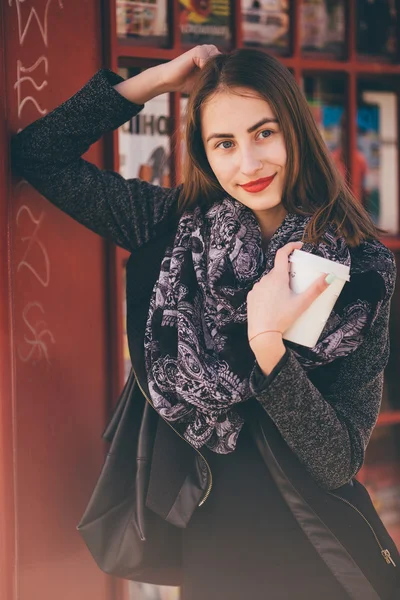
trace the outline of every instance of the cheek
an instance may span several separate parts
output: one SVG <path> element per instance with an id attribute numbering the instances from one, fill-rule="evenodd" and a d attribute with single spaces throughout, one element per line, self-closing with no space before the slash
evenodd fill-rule
<path id="1" fill-rule="evenodd" d="M 222 180 L 232 172 L 233 162 L 228 160 L 224 157 L 219 157 L 213 156 L 215 157 L 208 157 L 209 162 L 210 166 L 218 180 Z"/>
<path id="2" fill-rule="evenodd" d="M 273 162 L 281 167 L 285 167 L 287 160 L 287 156 L 286 147 L 282 140 L 276 140 L 272 146 L 271 144 L 270 151 L 270 157 Z"/>
<path id="3" fill-rule="evenodd" d="M 285 167 L 287 162 L 287 154 L 285 146 L 282 151 L 282 154 L 281 163 L 280 163 L 282 167 Z"/>

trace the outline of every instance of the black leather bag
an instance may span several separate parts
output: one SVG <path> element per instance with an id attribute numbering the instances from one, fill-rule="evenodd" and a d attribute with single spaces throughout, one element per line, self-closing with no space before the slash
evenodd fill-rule
<path id="1" fill-rule="evenodd" d="M 131 372 L 118 403 L 112 419 L 103 436 L 112 443 L 100 475 L 85 512 L 77 528 L 100 569 L 109 574 L 131 580 L 164 585 L 180 585 L 181 559 L 181 530 L 167 522 L 145 507 L 145 501 L 150 471 L 152 449 L 158 415 L 143 397 Z"/>

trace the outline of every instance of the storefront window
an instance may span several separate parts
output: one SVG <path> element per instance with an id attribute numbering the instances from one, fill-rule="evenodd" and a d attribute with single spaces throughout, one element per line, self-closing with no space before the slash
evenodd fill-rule
<path id="1" fill-rule="evenodd" d="M 120 43 L 131 45 L 152 46 L 166 47 L 168 43 L 167 16 L 167 0 L 116 0 L 117 20 L 117 36 Z"/>
<path id="2" fill-rule="evenodd" d="M 290 21 L 289 0 L 274 0 L 267 2 L 263 2 L 260 0 L 242 0 L 242 19 L 243 41 L 245 47 L 262 47 L 280 55 L 288 55 L 290 51 L 289 32 L 290 34 Z"/>
<path id="3" fill-rule="evenodd" d="M 311 54 L 326 58 L 338 58 L 343 59 L 345 56 L 345 4 L 344 0 L 303 0 L 301 7 L 301 43 L 303 54 Z"/>
<path id="4" fill-rule="evenodd" d="M 184 46 L 194 46 L 200 44 L 212 44 L 217 45 L 220 50 L 230 48 L 231 42 L 231 36 L 230 25 L 231 15 L 230 0 L 179 0 L 180 10 L 180 21 L 181 41 Z"/>
<path id="5" fill-rule="evenodd" d="M 197 44 L 214 44 L 223 52 L 235 47 L 234 33 L 239 31 L 244 47 L 260 48 L 284 58 L 283 62 L 302 79 L 302 86 L 323 138 L 340 173 L 351 185 L 356 196 L 365 206 L 378 226 L 394 237 L 383 237 L 383 241 L 396 253 L 396 264 L 400 264 L 398 164 L 398 92 L 400 80 L 400 68 L 392 64 L 399 56 L 396 36 L 398 27 L 396 9 L 399 0 L 252 0 L 241 0 L 240 8 L 227 0 L 178 0 L 180 40 L 168 37 L 167 0 L 117 0 L 118 43 L 112 46 L 122 64 L 158 64 Z M 366 486 L 381 517 L 395 541 L 400 545 L 400 379 L 398 375 L 400 359 L 400 291 L 395 290 L 390 319 L 390 354 L 385 372 L 381 412 L 367 451 L 365 464 L 358 477 Z M 186 151 L 183 135 L 188 98 L 182 94 L 180 101 L 180 120 L 173 119 L 173 146 L 171 142 L 169 95 L 164 95 L 147 102 L 143 112 L 119 129 L 120 170 L 123 177 L 138 177 L 159 185 L 171 185 L 170 154 L 174 147 L 173 183 L 180 183 Z M 129 600 L 179 600 L 179 589 L 130 582 Z M 127 376 L 130 368 L 126 331 L 126 314 L 123 306 L 124 362 Z M 136 74 L 139 70 L 122 71 L 124 78 Z M 170 42 L 173 51 L 164 51 Z M 356 121 L 349 123 L 349 114 Z M 349 63 L 337 62 L 349 59 Z M 297 54 L 299 44 L 301 57 Z M 147 56 L 145 46 L 150 48 Z"/>
<path id="6" fill-rule="evenodd" d="M 396 0 L 357 0 L 356 37 L 357 35 L 357 50 L 359 54 L 377 57 L 384 60 L 395 60 L 397 52 L 397 21 Z"/>
<path id="7" fill-rule="evenodd" d="M 123 125 L 119 130 L 120 173 L 126 178 L 138 177 L 153 184 L 169 187 L 171 183 L 170 171 L 169 100 L 168 94 L 163 94 L 148 101 L 141 112 L 135 117 Z M 136 73 L 132 70 L 122 69 L 119 71 L 124 78 L 129 77 Z"/>
<path id="8" fill-rule="evenodd" d="M 346 118 L 345 101 L 345 81 L 343 77 L 337 76 L 326 78 L 310 76 L 305 76 L 303 80 L 303 88 L 314 117 L 329 150 L 335 162 L 343 176 L 347 176 L 347 165 L 345 133 L 345 122 Z"/>
<path id="9" fill-rule="evenodd" d="M 363 202 L 377 225 L 391 234 L 398 234 L 398 159 L 397 116 L 397 93 L 387 85 L 387 77 L 384 84 L 378 80 L 366 81 L 361 80 L 358 85 L 357 154 L 357 163 L 359 171 L 354 175 L 358 178 L 354 180 L 356 194 Z"/>
<path id="10" fill-rule="evenodd" d="M 397 127 L 397 94 L 387 84 L 384 88 L 377 79 L 372 81 L 360 81 L 358 85 L 357 126 L 357 143 L 353 159 L 352 188 L 355 195 L 367 209 L 377 226 L 392 234 L 398 234 L 398 150 Z M 337 167 L 344 178 L 348 178 L 348 131 L 345 107 L 345 79 L 333 76 L 328 79 L 317 77 L 305 77 L 303 81 L 304 90 L 316 120 Z"/>

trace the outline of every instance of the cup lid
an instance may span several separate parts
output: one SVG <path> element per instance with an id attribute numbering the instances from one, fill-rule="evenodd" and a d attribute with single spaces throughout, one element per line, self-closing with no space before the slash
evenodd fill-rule
<path id="1" fill-rule="evenodd" d="M 334 261 L 296 249 L 289 257 L 289 262 L 294 263 L 301 264 L 310 268 L 317 270 L 321 272 L 332 273 L 342 280 L 350 281 L 350 267 Z"/>

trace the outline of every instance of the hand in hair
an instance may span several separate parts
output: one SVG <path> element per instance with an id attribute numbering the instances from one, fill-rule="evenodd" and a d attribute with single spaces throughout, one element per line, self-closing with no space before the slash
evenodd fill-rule
<path id="1" fill-rule="evenodd" d="M 169 92 L 179 92 L 189 94 L 192 89 L 198 73 L 210 57 L 221 53 L 215 45 L 199 45 L 180 55 L 170 62 L 157 66 L 160 71 L 160 76 L 162 80 L 164 89 Z"/>

